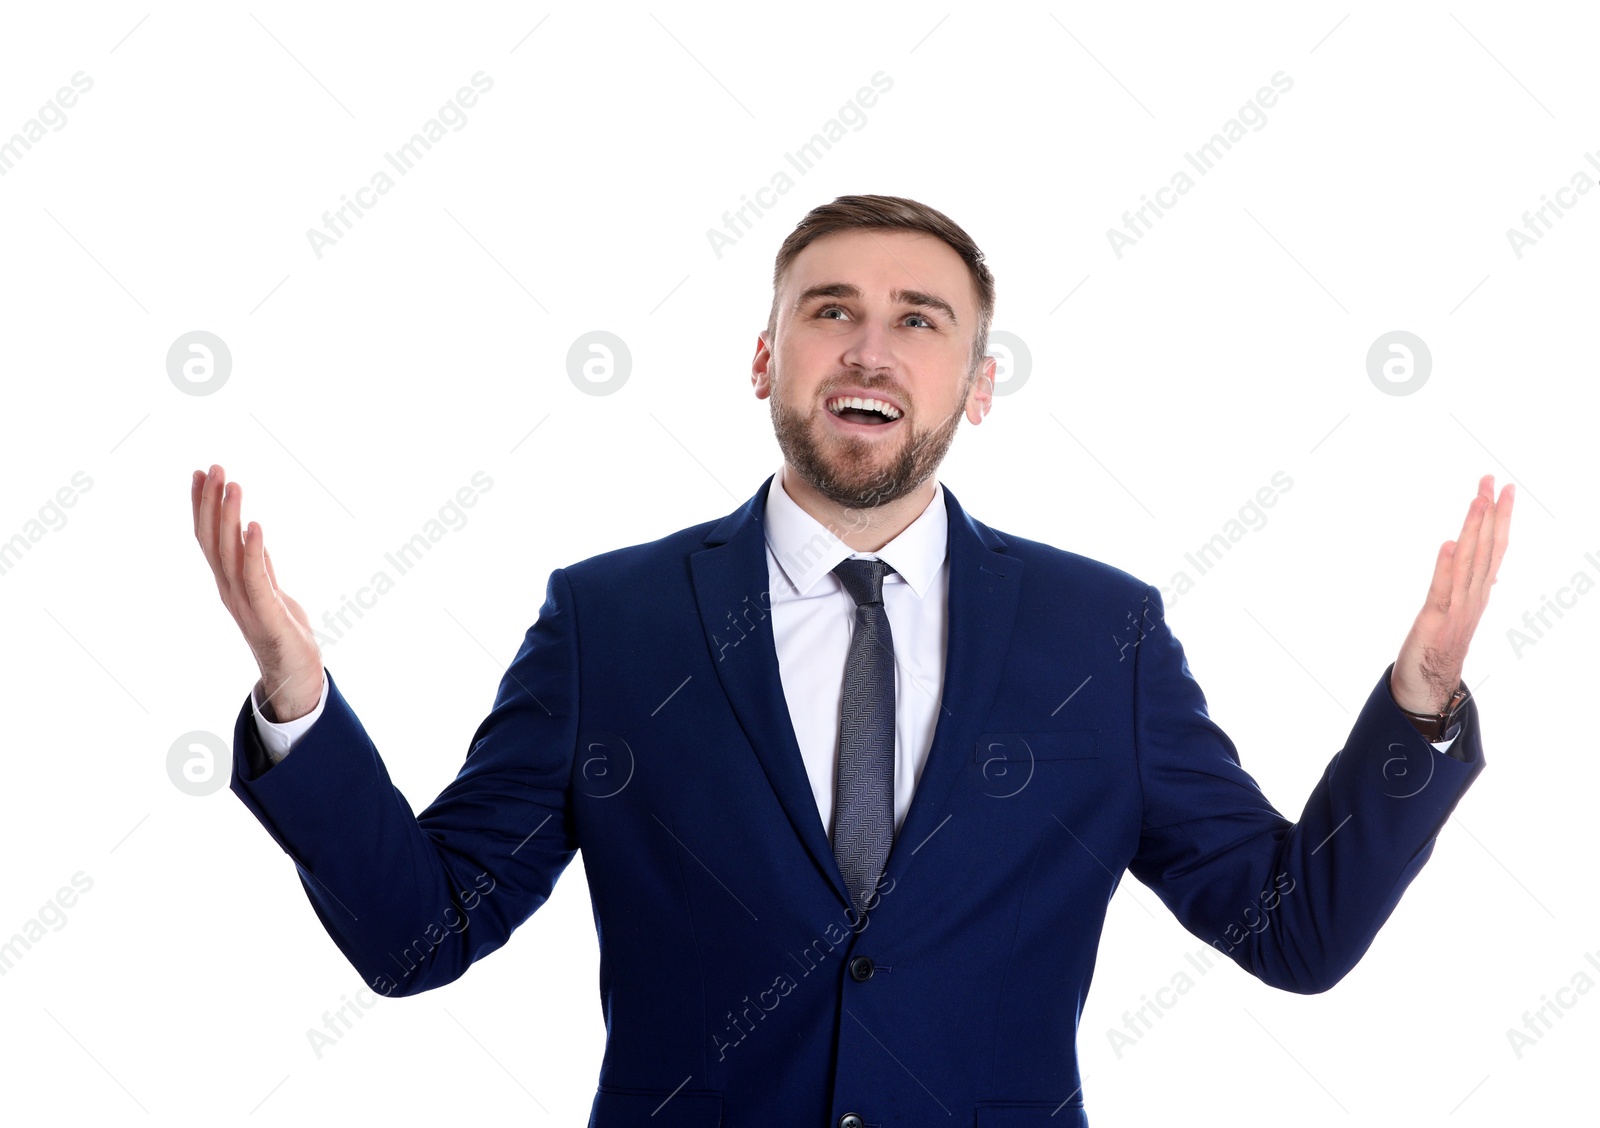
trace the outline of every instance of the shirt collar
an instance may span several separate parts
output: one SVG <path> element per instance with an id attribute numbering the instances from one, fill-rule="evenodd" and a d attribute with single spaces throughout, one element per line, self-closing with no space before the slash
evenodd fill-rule
<path id="1" fill-rule="evenodd" d="M 921 599 L 925 597 L 947 554 L 948 520 L 942 485 L 934 479 L 934 496 L 920 515 L 895 538 L 875 553 L 857 553 L 797 504 L 782 486 L 783 472 L 781 466 L 769 485 L 765 509 L 766 543 L 792 587 L 802 597 L 841 561 L 853 556 L 886 560 Z"/>

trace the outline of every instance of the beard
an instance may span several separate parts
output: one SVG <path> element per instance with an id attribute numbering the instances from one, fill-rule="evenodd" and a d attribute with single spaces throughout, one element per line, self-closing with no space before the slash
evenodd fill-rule
<path id="1" fill-rule="evenodd" d="M 949 417 L 920 432 L 913 428 L 911 403 L 900 397 L 906 404 L 903 433 L 897 443 L 824 432 L 827 390 L 821 390 L 815 407 L 808 412 L 784 404 L 775 359 L 769 373 L 771 386 L 770 409 L 776 437 L 785 459 L 807 483 L 832 502 L 849 509 L 864 509 L 884 505 L 904 497 L 930 479 L 944 459 L 962 417 L 966 396 L 973 383 L 970 376 L 964 385 L 962 397 Z M 874 385 L 851 379 L 852 384 L 871 390 Z"/>

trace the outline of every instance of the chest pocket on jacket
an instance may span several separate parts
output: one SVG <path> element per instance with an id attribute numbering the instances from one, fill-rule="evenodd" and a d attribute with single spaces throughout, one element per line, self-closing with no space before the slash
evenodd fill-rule
<path id="1" fill-rule="evenodd" d="M 1011 798 L 1029 787 L 1036 779 L 1062 782 L 1098 765 L 1100 754 L 1100 730 L 1096 728 L 1068 730 L 979 734 L 974 752 L 982 794 L 992 798 Z"/>

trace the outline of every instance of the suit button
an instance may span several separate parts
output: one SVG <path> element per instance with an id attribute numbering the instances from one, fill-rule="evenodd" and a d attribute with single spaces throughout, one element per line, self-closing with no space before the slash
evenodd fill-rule
<path id="1" fill-rule="evenodd" d="M 846 1113 L 840 1117 L 838 1124 L 838 1128 L 864 1128 L 864 1122 L 858 1114 L 852 1113 Z"/>
<path id="2" fill-rule="evenodd" d="M 869 957 L 859 956 L 852 959 L 849 964 L 849 973 L 856 982 L 863 982 L 871 978 L 874 973 L 874 963 Z"/>

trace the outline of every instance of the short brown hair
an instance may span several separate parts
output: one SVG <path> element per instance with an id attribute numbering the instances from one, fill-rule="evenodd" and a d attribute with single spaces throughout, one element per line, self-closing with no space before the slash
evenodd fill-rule
<path id="1" fill-rule="evenodd" d="M 773 297 L 767 328 L 768 341 L 774 345 L 779 296 L 786 273 L 797 256 L 811 241 L 836 232 L 854 229 L 907 230 L 936 236 L 952 248 L 965 261 L 977 296 L 978 319 L 969 370 L 976 373 L 986 354 L 995 301 L 995 283 L 981 250 L 961 227 L 936 209 L 907 198 L 877 195 L 846 195 L 812 209 L 782 243 L 776 258 L 773 279 Z"/>

